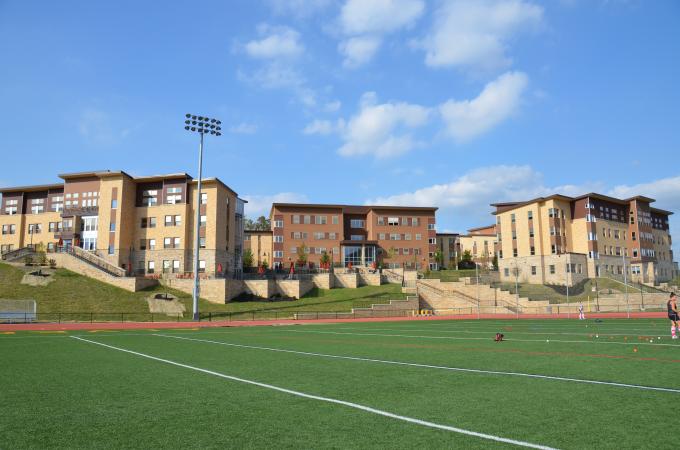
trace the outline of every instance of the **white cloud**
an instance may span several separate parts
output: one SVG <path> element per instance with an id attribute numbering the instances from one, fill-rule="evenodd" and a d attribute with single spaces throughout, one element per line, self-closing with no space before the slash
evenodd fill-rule
<path id="1" fill-rule="evenodd" d="M 241 197 L 249 203 L 245 203 L 245 213 L 246 217 L 253 218 L 264 216 L 268 217 L 273 203 L 309 203 L 307 195 L 290 192 L 282 192 L 271 195 L 245 195 Z"/>
<path id="2" fill-rule="evenodd" d="M 466 141 L 483 133 L 494 127 L 517 111 L 520 104 L 521 97 L 528 83 L 528 77 L 523 72 L 510 72 L 502 75 L 497 79 L 487 84 L 479 96 L 471 100 L 455 101 L 450 99 L 439 107 L 439 111 L 445 124 L 447 133 L 458 141 Z"/>
<path id="3" fill-rule="evenodd" d="M 327 135 L 340 131 L 344 126 L 344 121 L 341 119 L 335 122 L 328 120 L 319 120 L 317 119 L 308 124 L 303 130 L 303 133 L 309 135 L 315 134 L 322 135 Z"/>
<path id="4" fill-rule="evenodd" d="M 413 24 L 423 13 L 426 4 L 421 0 L 347 0 L 341 9 L 340 22 L 346 35 L 354 35 L 372 33 L 388 33 Z"/>
<path id="5" fill-rule="evenodd" d="M 329 112 L 336 112 L 341 108 L 342 104 L 340 100 L 335 100 L 333 101 L 327 102 L 324 106 L 324 111 Z"/>
<path id="6" fill-rule="evenodd" d="M 348 68 L 356 68 L 370 61 L 378 50 L 381 44 L 381 39 L 373 36 L 363 36 L 361 37 L 355 37 L 344 40 L 339 43 L 338 48 L 339 52 L 344 56 L 343 65 Z"/>
<path id="7" fill-rule="evenodd" d="M 348 68 L 356 68 L 372 60 L 382 44 L 383 35 L 394 32 L 402 28 L 411 27 L 422 14 L 425 8 L 425 3 L 421 0 L 347 0 L 341 10 L 339 21 L 341 30 L 347 38 L 341 41 L 338 46 L 338 50 L 344 57 L 343 65 Z"/>
<path id="8" fill-rule="evenodd" d="M 419 144 L 412 135 L 412 131 L 426 124 L 430 115 L 430 110 L 422 106 L 403 102 L 376 104 L 376 93 L 370 92 L 363 94 L 360 105 L 360 110 L 355 116 L 351 117 L 340 133 L 344 143 L 338 151 L 342 156 L 372 155 L 378 158 L 384 158 L 396 156 L 408 152 Z"/>
<path id="9" fill-rule="evenodd" d="M 523 0 L 456 0 L 443 3 L 435 14 L 436 19 L 431 32 L 415 45 L 424 49 L 426 53 L 425 63 L 432 67 L 461 67 L 486 70 L 491 70 L 506 67 L 512 63 L 511 58 L 506 54 L 509 41 L 520 32 L 537 28 L 543 22 L 543 8 Z"/>
<path id="10" fill-rule="evenodd" d="M 254 134 L 258 129 L 257 125 L 244 122 L 230 127 L 229 128 L 228 132 L 238 134 Z"/>
<path id="11" fill-rule="evenodd" d="M 638 184 L 630 186 L 624 185 L 617 185 L 608 192 L 609 195 L 620 198 L 627 198 L 639 195 L 650 197 L 658 201 L 652 206 L 657 206 L 662 209 L 666 209 L 680 212 L 680 176 L 658 179 L 652 182 Z"/>
<path id="12" fill-rule="evenodd" d="M 254 58 L 266 59 L 289 58 L 294 58 L 300 56 L 305 49 L 300 41 L 300 34 L 292 28 L 281 26 L 271 26 L 267 24 L 262 24 L 257 27 L 258 33 L 262 38 L 258 40 L 252 40 L 245 44 L 244 48 L 247 54 Z"/>

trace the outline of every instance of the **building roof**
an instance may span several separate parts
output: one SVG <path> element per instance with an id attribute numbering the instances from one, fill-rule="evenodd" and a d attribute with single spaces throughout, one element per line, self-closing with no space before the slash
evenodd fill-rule
<path id="1" fill-rule="evenodd" d="M 460 233 L 450 232 L 451 233 L 447 233 L 441 232 L 443 233 L 436 233 L 436 236 L 447 237 L 449 236 L 454 237 L 460 236 Z"/>
<path id="2" fill-rule="evenodd" d="M 467 230 L 468 232 L 469 233 L 477 231 L 484 230 L 491 228 L 495 228 L 496 226 L 496 224 L 492 224 L 490 225 L 473 228 L 471 228 Z"/>
<path id="3" fill-rule="evenodd" d="M 392 210 L 399 209 L 417 211 L 436 211 L 439 207 L 425 207 L 403 206 L 371 205 L 354 205 L 332 204 L 293 203 L 273 203 L 271 208 L 278 207 L 312 208 L 335 208 L 342 209 L 344 213 L 351 214 L 364 214 L 372 210 Z"/>
<path id="4" fill-rule="evenodd" d="M 580 196 L 572 197 L 560 194 L 556 194 L 549 196 L 535 198 L 527 201 L 515 202 L 508 202 L 492 203 L 490 206 L 500 209 L 504 212 L 534 203 L 539 202 L 544 202 L 550 200 L 562 200 L 571 202 L 587 198 L 594 198 L 603 200 L 612 203 L 623 205 L 627 205 L 632 201 L 642 201 L 648 203 L 652 203 L 656 201 L 655 199 L 640 195 L 622 199 L 620 199 L 602 194 L 591 192 Z M 672 212 L 656 208 L 650 207 L 650 210 L 662 214 L 673 214 Z M 495 215 L 498 211 L 491 213 Z"/>
<path id="5" fill-rule="evenodd" d="M 12 187 L 0 188 L 0 194 L 16 192 L 32 192 L 48 190 L 53 189 L 63 189 L 63 183 L 58 183 L 56 184 L 48 184 L 38 185 L 24 186 Z"/>

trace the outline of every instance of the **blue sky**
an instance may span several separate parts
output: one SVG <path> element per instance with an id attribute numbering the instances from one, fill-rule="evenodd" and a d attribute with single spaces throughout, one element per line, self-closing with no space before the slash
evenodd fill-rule
<path id="1" fill-rule="evenodd" d="M 56 173 L 108 168 L 140 175 L 184 171 L 196 175 L 197 138 L 182 130 L 183 113 L 190 112 L 222 118 L 226 134 L 206 141 L 205 174 L 219 177 L 250 201 L 248 213 L 254 215 L 266 212 L 272 200 L 353 203 L 379 202 L 439 206 L 438 229 L 458 231 L 492 222 L 489 202 L 516 200 L 557 192 L 573 195 L 592 191 L 624 196 L 643 194 L 658 198 L 657 207 L 680 211 L 680 87 L 680 3 L 675 1 L 571 0 L 557 1 L 291 0 L 175 2 L 33 2 L 0 0 L 0 128 L 4 166 L 0 174 L 0 186 L 56 181 Z M 680 226 L 674 217 L 671 232 Z"/>

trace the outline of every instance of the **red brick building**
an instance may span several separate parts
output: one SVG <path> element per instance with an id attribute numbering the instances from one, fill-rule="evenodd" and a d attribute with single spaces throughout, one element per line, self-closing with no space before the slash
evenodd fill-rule
<path id="1" fill-rule="evenodd" d="M 324 252 L 328 254 L 335 265 L 371 266 L 374 262 L 389 268 L 408 268 L 413 269 L 436 268 L 434 254 L 436 247 L 435 207 L 357 206 L 343 205 L 274 203 L 270 215 L 273 234 L 273 265 L 286 267 L 299 259 L 298 250 L 303 250 L 309 263 L 318 265 Z"/>

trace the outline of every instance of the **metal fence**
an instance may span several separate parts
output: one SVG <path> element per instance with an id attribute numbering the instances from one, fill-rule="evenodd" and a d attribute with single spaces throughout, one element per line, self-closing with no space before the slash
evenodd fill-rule
<path id="1" fill-rule="evenodd" d="M 27 299 L 25 300 L 0 300 L 0 322 L 10 322 L 14 323 L 19 322 L 26 323 L 36 321 L 36 300 Z"/>

